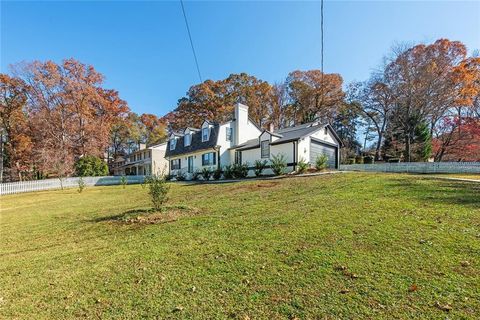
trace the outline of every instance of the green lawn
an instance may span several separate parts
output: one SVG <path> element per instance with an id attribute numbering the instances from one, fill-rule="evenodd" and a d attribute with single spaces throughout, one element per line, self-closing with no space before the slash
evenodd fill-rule
<path id="1" fill-rule="evenodd" d="M 117 217 L 130 210 L 150 207 L 145 191 L 141 186 L 87 188 L 81 195 L 74 189 L 0 197 L 0 318 L 94 318 L 269 319 L 400 318 L 473 319 L 480 315 L 480 184 L 430 179 L 419 176 L 391 174 L 352 173 L 302 178 L 207 185 L 172 184 L 169 205 L 192 209 L 175 221 L 151 224 L 120 222 Z"/>

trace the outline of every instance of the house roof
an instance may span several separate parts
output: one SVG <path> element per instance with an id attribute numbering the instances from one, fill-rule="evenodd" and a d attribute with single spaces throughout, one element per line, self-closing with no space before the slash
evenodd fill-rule
<path id="1" fill-rule="evenodd" d="M 307 124 L 301 125 L 300 126 L 281 129 L 274 133 L 281 135 L 282 137 L 276 140 L 271 143 L 272 145 L 284 143 L 297 140 L 314 132 L 324 127 L 324 125 L 320 125 L 315 123 L 311 123 Z"/>
<path id="2" fill-rule="evenodd" d="M 192 132 L 192 137 L 191 142 L 189 146 L 184 146 L 184 135 L 180 136 L 177 140 L 176 145 L 174 150 L 170 150 L 170 141 L 168 141 L 165 153 L 165 157 L 171 157 L 179 155 L 186 154 L 202 150 L 211 149 L 215 147 L 217 143 L 217 139 L 219 132 L 219 124 L 215 123 L 212 123 L 213 126 L 210 131 L 209 140 L 202 143 L 202 135 L 200 131 L 196 132 Z"/>
<path id="3" fill-rule="evenodd" d="M 324 125 L 321 125 L 317 122 L 313 122 L 300 125 L 294 127 L 290 127 L 281 129 L 271 132 L 264 130 L 262 133 L 266 131 L 274 136 L 279 138 L 271 143 L 271 145 L 275 145 L 297 140 L 324 127 Z M 259 141 L 258 137 L 247 141 L 233 148 L 239 151 L 251 149 L 260 147 Z"/>
<path id="4" fill-rule="evenodd" d="M 234 149 L 239 151 L 243 150 L 254 149 L 252 148 L 257 148 L 260 146 L 259 143 L 259 139 L 257 138 L 253 139 L 251 139 L 239 145 L 232 148 L 230 149 Z"/>

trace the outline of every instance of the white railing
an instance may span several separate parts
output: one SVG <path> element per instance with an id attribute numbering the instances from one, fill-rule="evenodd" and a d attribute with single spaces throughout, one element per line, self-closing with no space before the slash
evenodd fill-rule
<path id="1" fill-rule="evenodd" d="M 65 188 L 78 187 L 79 185 L 79 177 L 69 177 L 61 180 L 57 178 L 53 179 L 38 180 L 18 182 L 4 183 L 0 183 L 0 195 L 14 194 L 19 193 L 39 191 Z M 100 186 L 117 185 L 121 184 L 121 176 L 105 176 L 101 177 L 84 177 L 82 178 L 86 186 Z M 146 176 L 125 176 L 128 184 L 135 184 L 142 183 Z"/>
<path id="2" fill-rule="evenodd" d="M 387 163 L 365 164 L 340 165 L 340 170 L 353 171 L 362 171 L 385 172 L 414 173 L 480 173 L 480 162 L 405 162 L 403 163 Z"/>

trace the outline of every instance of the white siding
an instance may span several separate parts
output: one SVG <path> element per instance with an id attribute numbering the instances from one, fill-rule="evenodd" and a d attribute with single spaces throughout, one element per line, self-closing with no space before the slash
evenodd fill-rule
<path id="1" fill-rule="evenodd" d="M 152 173 L 157 174 L 168 173 L 168 162 L 165 158 L 165 153 L 167 144 L 165 143 L 164 143 L 159 145 L 151 147 L 151 160 L 151 167 Z"/>
<path id="2" fill-rule="evenodd" d="M 299 162 L 302 156 L 304 160 L 308 162 L 310 157 L 310 142 L 311 142 L 310 138 L 312 137 L 338 146 L 338 143 L 334 137 L 331 131 L 328 129 L 326 135 L 325 132 L 324 127 L 321 127 L 321 128 L 308 136 L 302 139 L 302 140 L 299 144 Z"/>
<path id="3" fill-rule="evenodd" d="M 242 163 L 246 164 L 250 167 L 253 167 L 256 160 L 267 160 L 270 165 L 270 160 L 273 155 L 278 156 L 282 153 L 285 157 L 287 163 L 291 163 L 295 162 L 294 155 L 294 149 L 293 142 L 288 142 L 283 144 L 273 145 L 270 146 L 270 159 L 261 159 L 261 149 L 259 148 L 251 149 L 242 151 Z M 263 174 L 273 174 L 272 169 L 266 169 Z M 287 167 L 286 173 L 293 171 L 293 167 Z M 253 170 L 250 170 L 249 175 L 250 176 L 254 175 Z"/>
<path id="4" fill-rule="evenodd" d="M 219 126 L 219 132 L 217 140 L 217 145 L 220 146 L 220 167 L 222 168 L 226 165 L 230 165 L 233 161 L 231 157 L 231 153 L 228 149 L 232 147 L 234 142 L 235 136 L 234 122 L 232 121 L 231 121 L 226 123 Z M 232 141 L 228 141 L 226 140 L 226 136 L 227 128 L 233 128 L 233 139 Z"/>
<path id="5" fill-rule="evenodd" d="M 214 170 L 217 168 L 217 164 L 214 165 L 202 166 L 202 155 L 206 153 L 214 152 L 216 155 L 217 153 L 218 152 L 213 149 L 208 149 L 210 150 L 205 150 L 196 152 L 194 153 L 176 156 L 170 158 L 170 160 L 173 160 L 180 159 L 180 162 L 181 166 L 180 171 L 186 173 L 187 175 L 187 179 L 191 179 L 191 174 L 187 174 L 188 170 L 188 157 L 191 156 L 193 157 L 193 172 L 200 171 L 205 167 L 210 168 L 208 169 Z M 170 174 L 176 174 L 178 170 L 171 170 Z M 218 164 L 218 158 L 216 160 Z M 215 156 L 218 157 L 218 155 Z"/>

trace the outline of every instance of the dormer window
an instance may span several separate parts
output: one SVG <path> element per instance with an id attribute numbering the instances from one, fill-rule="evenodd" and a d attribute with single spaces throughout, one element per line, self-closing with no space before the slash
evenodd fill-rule
<path id="1" fill-rule="evenodd" d="M 326 127 L 324 127 L 324 135 L 327 135 L 328 133 L 328 128 Z"/>
<path id="2" fill-rule="evenodd" d="M 171 139 L 170 140 L 170 150 L 175 150 L 176 144 L 176 140 L 177 139 L 173 138 Z"/>
<path id="3" fill-rule="evenodd" d="M 192 135 L 189 133 L 185 135 L 184 138 L 184 146 L 190 146 L 191 142 Z"/>
<path id="4" fill-rule="evenodd" d="M 202 142 L 208 141 L 209 139 L 209 129 L 208 127 L 204 127 L 203 129 L 202 127 Z"/>

